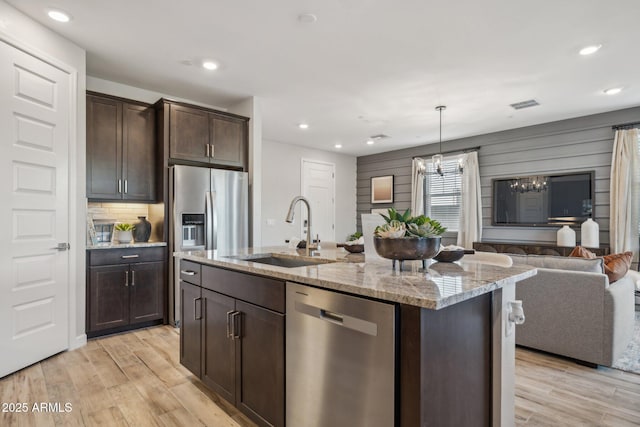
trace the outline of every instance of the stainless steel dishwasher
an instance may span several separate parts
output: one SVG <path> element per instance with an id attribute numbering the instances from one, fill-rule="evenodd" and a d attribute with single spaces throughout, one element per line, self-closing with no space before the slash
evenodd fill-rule
<path id="1" fill-rule="evenodd" d="M 389 427 L 395 425 L 395 307 L 394 305 L 287 282 L 286 302 L 286 426 L 291 427 Z"/>

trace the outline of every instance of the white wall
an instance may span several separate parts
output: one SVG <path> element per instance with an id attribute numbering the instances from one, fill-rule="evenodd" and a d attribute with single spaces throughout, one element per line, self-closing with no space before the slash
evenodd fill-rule
<path id="1" fill-rule="evenodd" d="M 262 219 L 261 223 L 262 233 L 262 245 L 266 246 L 277 245 L 283 245 L 285 239 L 295 236 L 300 238 L 300 225 L 297 219 L 300 218 L 300 206 L 295 216 L 296 220 L 293 224 L 286 223 L 285 218 L 291 200 L 296 196 L 301 194 L 301 159 L 316 160 L 335 164 L 336 206 L 335 204 L 336 220 L 335 236 L 338 243 L 344 241 L 348 235 L 356 231 L 356 157 L 332 152 L 311 149 L 267 140 L 263 140 L 262 155 Z M 274 225 L 267 225 L 272 221 Z"/>
<path id="2" fill-rule="evenodd" d="M 21 13 L 4 2 L 0 0 L 0 39 L 32 53 L 69 73 L 76 82 L 75 90 L 76 102 L 71 105 L 76 108 L 71 118 L 69 181 L 69 197 L 70 209 L 69 214 L 71 251 L 70 256 L 70 322 L 70 348 L 78 347 L 86 342 L 85 327 L 85 261 L 86 175 L 85 170 L 86 156 L 85 152 L 86 130 L 85 96 L 86 80 L 86 58 L 84 50 Z"/>

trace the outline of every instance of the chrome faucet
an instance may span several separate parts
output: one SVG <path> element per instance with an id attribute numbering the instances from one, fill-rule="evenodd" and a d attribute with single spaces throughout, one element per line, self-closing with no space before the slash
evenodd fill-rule
<path id="1" fill-rule="evenodd" d="M 306 247 L 308 251 L 312 249 L 311 244 L 311 211 L 311 207 L 309 201 L 305 197 L 301 196 L 296 196 L 291 202 L 285 221 L 288 223 L 292 223 L 294 219 L 295 207 L 298 201 L 302 201 L 307 207 L 308 213 L 307 226 Z"/>

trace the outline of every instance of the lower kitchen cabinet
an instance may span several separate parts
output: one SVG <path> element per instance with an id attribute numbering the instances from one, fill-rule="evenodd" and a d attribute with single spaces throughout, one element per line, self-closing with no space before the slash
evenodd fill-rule
<path id="1" fill-rule="evenodd" d="M 284 426 L 284 349 L 285 314 L 274 310 L 273 295 L 265 300 L 265 292 L 272 293 L 271 287 L 281 287 L 284 291 L 284 282 L 202 265 L 202 287 L 197 286 L 199 277 L 181 277 L 181 363 L 202 380 L 205 385 L 233 404 L 241 411 L 260 426 Z M 187 268 L 181 263 L 181 272 L 195 270 Z M 280 307 L 279 301 L 274 307 Z"/>
<path id="2" fill-rule="evenodd" d="M 153 322 L 160 323 L 164 319 L 166 262 L 164 260 L 164 248 L 160 247 L 156 251 L 144 252 L 144 248 L 138 249 L 104 249 L 89 251 L 88 259 L 87 290 L 87 335 L 91 337 L 133 328 L 137 325 L 145 326 Z M 118 251 L 113 254 L 108 251 Z"/>

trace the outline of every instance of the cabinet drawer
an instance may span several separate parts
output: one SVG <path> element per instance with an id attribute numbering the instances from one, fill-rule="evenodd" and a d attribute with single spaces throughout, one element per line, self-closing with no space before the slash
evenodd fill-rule
<path id="1" fill-rule="evenodd" d="M 103 265 L 124 264 L 140 262 L 164 261 L 166 256 L 166 247 L 146 247 L 142 248 L 103 249 L 88 250 L 88 259 L 87 261 L 89 266 Z"/>
<path id="2" fill-rule="evenodd" d="M 187 282 L 200 286 L 201 284 L 201 265 L 197 263 L 191 261 L 185 260 L 180 260 L 180 279 Z"/>
<path id="3" fill-rule="evenodd" d="M 202 287 L 208 289 L 245 301 L 282 313 L 285 311 L 285 283 L 282 281 L 224 269 L 208 266 L 202 266 Z"/>

